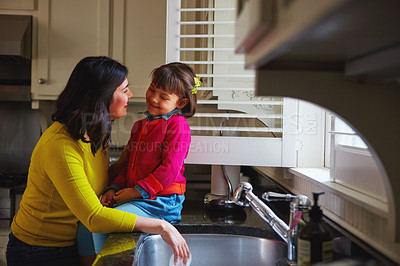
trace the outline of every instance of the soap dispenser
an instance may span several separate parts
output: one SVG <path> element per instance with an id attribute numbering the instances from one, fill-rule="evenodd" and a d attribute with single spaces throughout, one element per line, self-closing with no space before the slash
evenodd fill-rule
<path id="1" fill-rule="evenodd" d="M 321 222 L 322 216 L 322 211 L 318 203 L 318 197 L 325 192 L 313 192 L 314 204 L 309 212 L 310 221 L 300 231 L 298 235 L 298 265 L 310 265 L 314 263 L 321 262 L 325 262 L 333 259 L 333 239 L 332 234 L 328 228 Z"/>

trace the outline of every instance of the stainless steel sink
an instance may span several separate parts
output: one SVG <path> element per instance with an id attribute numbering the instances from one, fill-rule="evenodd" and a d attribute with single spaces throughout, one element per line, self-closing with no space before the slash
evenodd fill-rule
<path id="1" fill-rule="evenodd" d="M 276 260 L 287 256 L 287 247 L 284 242 L 262 238 L 238 235 L 214 234 L 183 234 L 190 248 L 192 260 L 190 266 L 207 265 L 211 265 L 215 266 L 222 265 L 227 265 L 231 266 L 238 265 L 249 265 L 253 266 L 260 265 L 267 266 L 272 265 L 276 265 Z M 167 246 L 159 235 L 147 235 L 139 240 L 136 250 L 133 265 L 142 266 L 158 266 L 169 265 L 171 256 L 173 255 L 171 248 Z"/>

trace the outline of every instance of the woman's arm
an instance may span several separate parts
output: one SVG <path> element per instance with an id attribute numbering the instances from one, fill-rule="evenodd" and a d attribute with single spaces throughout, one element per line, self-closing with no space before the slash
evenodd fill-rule
<path id="1" fill-rule="evenodd" d="M 73 215 L 85 225 L 90 231 L 95 232 L 107 233 L 112 232 L 133 232 L 136 215 L 128 213 L 120 212 L 114 209 L 103 207 L 99 200 L 95 190 L 97 187 L 98 193 L 107 185 L 108 178 L 107 173 L 108 168 L 106 160 L 99 154 L 94 157 L 89 149 L 82 149 L 81 145 L 76 141 L 66 139 L 58 141 L 55 141 L 47 145 L 46 149 L 42 150 L 42 157 L 49 159 L 43 162 L 43 170 L 49 178 L 56 191 L 52 194 L 57 192 Z M 84 167 L 89 164 L 92 167 Z"/>
<path id="2" fill-rule="evenodd" d="M 142 217 L 115 209 L 103 207 L 88 181 L 83 165 L 83 159 L 85 155 L 79 145 L 70 141 L 66 141 L 52 145 L 43 155 L 45 158 L 51 158 L 51 162 L 45 160 L 45 171 L 51 178 L 52 183 L 59 194 L 70 210 L 90 231 L 107 233 L 114 232 L 124 232 L 141 231 L 147 233 L 160 234 L 164 241 L 172 248 L 176 261 L 179 257 L 186 261 L 189 256 L 189 250 L 185 241 L 175 227 L 163 220 L 154 219 Z"/>
<path id="3" fill-rule="evenodd" d="M 136 220 L 135 230 L 141 231 L 146 233 L 157 234 L 161 235 L 162 239 L 172 248 L 174 255 L 174 264 L 178 263 L 177 262 L 178 258 L 182 258 L 185 266 L 190 256 L 189 249 L 185 240 L 175 227 L 169 223 L 163 220 L 156 219 L 138 216 Z"/>

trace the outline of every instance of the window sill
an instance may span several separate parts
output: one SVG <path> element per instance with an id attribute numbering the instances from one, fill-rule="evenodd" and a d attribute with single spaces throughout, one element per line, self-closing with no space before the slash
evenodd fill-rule
<path id="1" fill-rule="evenodd" d="M 288 185 L 286 170 L 287 172 L 315 185 L 321 188 L 323 191 L 332 193 L 341 198 L 371 212 L 382 217 L 386 217 L 389 213 L 388 208 L 388 204 L 367 195 L 359 192 L 337 183 L 331 182 L 329 176 L 329 169 L 325 168 L 299 168 L 281 169 L 284 171 L 276 171 L 276 168 L 266 167 L 253 167 L 262 174 L 264 174 L 288 189 L 294 189 L 296 193 L 300 193 L 307 195 L 307 191 L 311 193 L 308 189 L 298 187 L 294 184 Z"/>

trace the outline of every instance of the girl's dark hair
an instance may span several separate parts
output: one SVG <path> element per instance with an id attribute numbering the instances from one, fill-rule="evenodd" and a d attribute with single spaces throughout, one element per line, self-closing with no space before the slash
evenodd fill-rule
<path id="1" fill-rule="evenodd" d="M 106 149 L 110 143 L 111 123 L 109 108 L 113 100 L 113 95 L 116 88 L 120 86 L 127 76 L 128 72 L 127 68 L 115 60 L 102 56 L 88 57 L 81 60 L 73 70 L 65 88 L 58 98 L 56 105 L 56 111 L 52 116 L 52 120 L 65 124 L 72 136 L 85 142 L 90 142 L 93 155 L 101 148 Z M 87 141 L 84 136 L 85 131 L 91 140 Z"/>
<path id="2" fill-rule="evenodd" d="M 168 63 L 157 68 L 152 71 L 152 83 L 156 88 L 160 88 L 164 90 L 169 93 L 174 93 L 178 95 L 181 99 L 185 99 L 185 98 L 189 100 L 188 104 L 182 108 L 182 114 L 186 117 L 191 117 L 195 114 L 197 105 L 197 95 L 192 93 L 192 89 L 194 88 L 195 82 L 194 80 L 195 74 L 192 68 L 186 64 L 178 62 Z"/>

